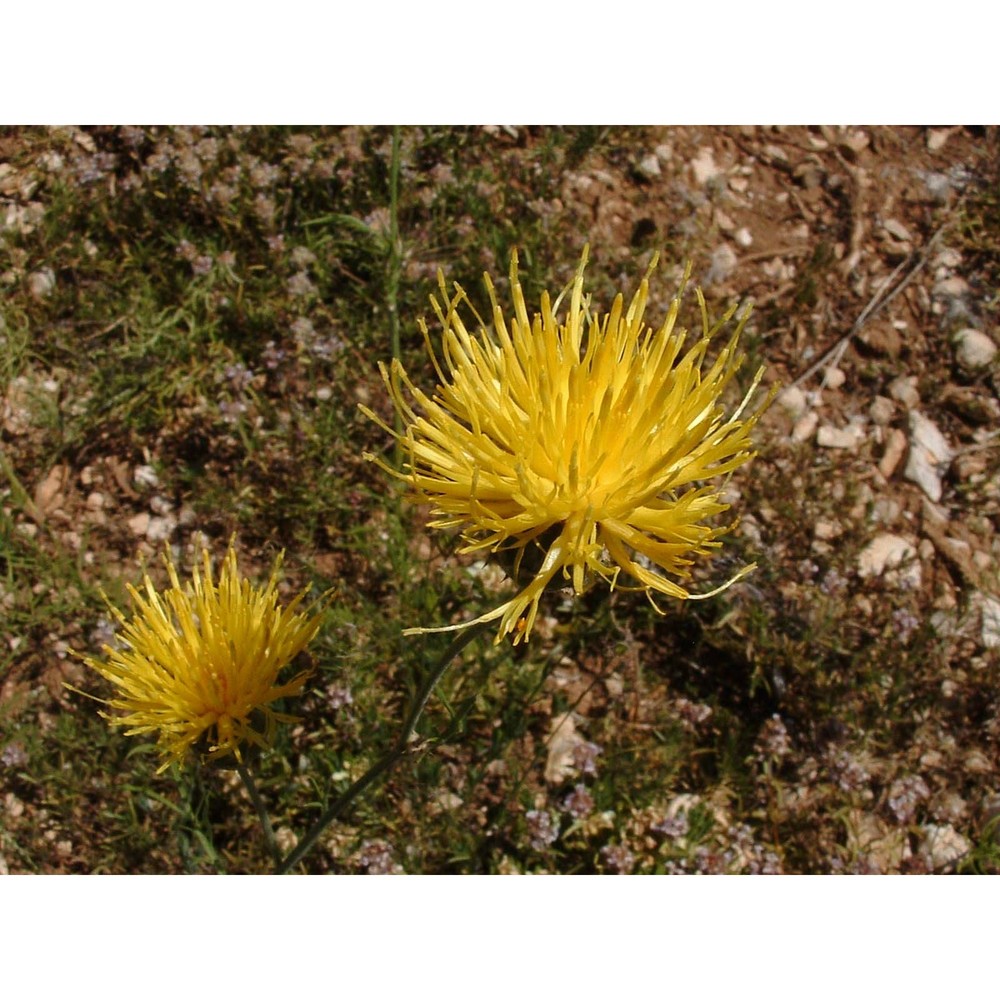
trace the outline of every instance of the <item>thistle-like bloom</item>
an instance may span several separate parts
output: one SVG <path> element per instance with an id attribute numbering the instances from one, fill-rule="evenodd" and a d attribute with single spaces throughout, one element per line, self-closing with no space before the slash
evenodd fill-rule
<path id="1" fill-rule="evenodd" d="M 484 277 L 492 308 L 490 333 L 457 283 L 451 297 L 439 272 L 442 300 L 430 299 L 443 329 L 443 371 L 424 323 L 419 323 L 440 382 L 432 397 L 413 385 L 398 361 L 380 371 L 405 430 L 399 435 L 367 408 L 363 411 L 399 440 L 407 459 L 402 473 L 367 455 L 410 486 L 409 499 L 433 505 L 432 528 L 461 528 L 464 552 L 515 550 L 515 577 L 529 545 L 540 549 L 530 581 L 510 600 L 474 621 L 500 620 L 497 641 L 513 631 L 515 643 L 530 635 L 543 589 L 561 573 L 579 594 L 597 576 L 614 588 L 622 570 L 638 583 L 630 588 L 682 599 L 713 596 L 754 568 L 752 563 L 710 594 L 692 594 L 680 584 L 697 558 L 710 555 L 734 524 L 713 526 L 707 522 L 729 508 L 720 495 L 723 484 L 706 485 L 704 481 L 724 476 L 753 457 L 750 433 L 771 397 L 751 415 L 743 416 L 762 378 L 762 369 L 733 413 L 726 417 L 721 397 L 743 361 L 737 344 L 748 313 L 742 315 L 730 340 L 710 365 L 704 364 L 710 339 L 735 316 L 735 305 L 711 328 L 703 295 L 697 290 L 703 329 L 700 340 L 682 354 L 687 331 L 675 328 L 683 287 L 672 302 L 663 325 L 657 331 L 642 322 L 655 259 L 627 309 L 619 293 L 607 315 L 591 311 L 584 287 L 585 250 L 574 280 L 554 302 L 543 292 L 540 312 L 529 318 L 513 254 L 510 274 L 514 311 L 507 323 L 488 275 Z M 472 311 L 480 330 L 471 334 L 458 310 L 462 304 Z M 570 301 L 563 317 L 558 312 L 567 291 Z"/>
<path id="2" fill-rule="evenodd" d="M 231 754 L 242 763 L 241 744 L 248 743 L 263 747 L 270 745 L 276 723 L 295 719 L 270 707 L 274 700 L 300 692 L 308 673 L 304 671 L 279 685 L 276 676 L 316 635 L 321 621 L 311 608 L 298 612 L 305 590 L 283 609 L 278 604 L 277 585 L 282 557 L 278 559 L 263 590 L 239 576 L 235 551 L 231 540 L 217 583 L 213 577 L 209 552 L 202 547 L 203 572 L 195 564 L 191 585 L 183 588 L 168 552 L 164 558 L 171 586 L 160 595 L 146 573 L 143 582 L 144 595 L 128 584 L 134 612 L 130 619 L 112 605 L 111 610 L 120 625 L 123 648 L 102 647 L 106 658 L 84 657 L 84 662 L 114 684 L 118 694 L 104 703 L 126 714 L 121 718 L 104 714 L 114 725 L 129 726 L 126 736 L 159 731 L 158 746 L 165 759 L 159 771 L 182 760 L 192 747 L 204 748 L 211 759 Z"/>

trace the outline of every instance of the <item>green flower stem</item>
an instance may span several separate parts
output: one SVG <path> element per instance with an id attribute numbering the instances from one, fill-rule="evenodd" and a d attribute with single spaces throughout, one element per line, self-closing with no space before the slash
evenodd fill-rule
<path id="1" fill-rule="evenodd" d="M 385 774 L 410 751 L 410 738 L 434 689 L 451 663 L 463 649 L 489 627 L 491 623 L 476 623 L 460 633 L 448 648 L 437 665 L 426 678 L 418 691 L 399 736 L 391 749 L 357 780 L 331 805 L 283 862 L 279 861 L 276 870 L 276 874 L 285 874 L 297 864 L 310 851 L 326 828 L 336 819 L 369 787 Z"/>
<path id="2" fill-rule="evenodd" d="M 389 210 L 389 252 L 386 275 L 386 304 L 390 322 L 391 348 L 391 356 L 394 361 L 400 360 L 401 352 L 400 328 L 398 310 L 398 291 L 401 275 L 402 257 L 399 236 L 399 181 L 401 146 L 401 131 L 399 126 L 394 126 L 392 136 L 389 187 L 390 203 Z M 396 412 L 395 427 L 397 434 L 402 432 L 402 416 Z M 401 451 L 398 442 L 395 447 L 397 466 L 400 462 Z"/>
<path id="3" fill-rule="evenodd" d="M 260 819 L 266 845 L 276 864 L 281 864 L 281 851 L 276 840 L 271 822 L 265 806 L 250 772 L 244 763 L 236 760 L 236 769 L 248 793 Z"/>

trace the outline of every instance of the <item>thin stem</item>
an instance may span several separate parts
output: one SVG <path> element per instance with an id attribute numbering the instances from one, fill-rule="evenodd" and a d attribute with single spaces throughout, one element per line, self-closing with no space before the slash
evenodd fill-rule
<path id="1" fill-rule="evenodd" d="M 389 315 L 391 343 L 391 357 L 394 362 L 400 360 L 401 350 L 400 328 L 398 309 L 398 291 L 401 277 L 402 257 L 399 234 L 399 181 L 401 150 L 401 130 L 399 126 L 393 126 L 389 182 L 389 245 L 386 266 L 386 307 Z M 397 437 L 394 449 L 396 466 L 400 465 L 402 454 L 398 438 L 402 431 L 402 416 L 396 409 L 394 423 Z"/>
<path id="2" fill-rule="evenodd" d="M 236 760 L 236 769 L 248 793 L 260 819 L 266 845 L 276 864 L 281 864 L 281 851 L 276 840 L 271 822 L 265 806 L 250 772 L 242 761 Z"/>
<path id="3" fill-rule="evenodd" d="M 389 751 L 347 789 L 326 811 L 308 832 L 296 848 L 283 862 L 279 861 L 276 870 L 276 874 L 285 874 L 292 868 L 310 851 L 326 828 L 345 811 L 364 791 L 392 768 L 410 749 L 409 740 L 434 689 L 449 666 L 465 647 L 489 627 L 491 623 L 476 623 L 460 633 L 448 648 L 436 666 L 425 679 L 417 693 L 399 736 Z"/>

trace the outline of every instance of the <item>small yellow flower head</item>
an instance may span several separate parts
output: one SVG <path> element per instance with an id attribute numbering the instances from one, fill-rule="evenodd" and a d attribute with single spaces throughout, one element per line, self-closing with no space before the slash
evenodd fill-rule
<path id="1" fill-rule="evenodd" d="M 263 590 L 239 576 L 235 551 L 231 540 L 217 584 L 213 578 L 209 552 L 202 547 L 203 573 L 195 565 L 191 585 L 183 589 L 168 551 L 164 556 L 171 586 L 160 595 L 146 573 L 143 582 L 144 595 L 128 584 L 134 612 L 129 620 L 116 607 L 110 609 L 122 627 L 123 649 L 103 648 L 106 659 L 82 658 L 116 687 L 118 695 L 104 703 L 125 713 L 124 718 L 105 716 L 115 725 L 129 726 L 127 735 L 159 731 L 158 745 L 165 759 L 159 771 L 165 770 L 172 761 L 181 762 L 189 750 L 204 741 L 209 759 L 231 754 L 242 762 L 241 743 L 269 746 L 276 723 L 294 721 L 294 717 L 272 710 L 272 701 L 301 691 L 308 673 L 302 672 L 283 684 L 276 684 L 277 673 L 316 636 L 320 622 L 311 609 L 296 611 L 306 594 L 302 592 L 284 610 L 278 605 L 277 585 L 282 557 L 278 559 Z"/>
<path id="2" fill-rule="evenodd" d="M 726 475 L 753 457 L 750 433 L 771 396 L 750 416 L 743 415 L 761 380 L 762 369 L 733 413 L 726 417 L 721 396 L 743 361 L 736 348 L 748 314 L 742 316 L 731 339 L 705 371 L 706 350 L 713 335 L 735 315 L 735 306 L 711 329 L 702 293 L 696 292 L 703 320 L 702 338 L 683 353 L 686 331 L 675 328 L 681 292 L 672 302 L 663 325 L 657 331 L 643 323 L 652 265 L 627 309 L 619 293 L 608 314 L 592 313 L 584 288 L 585 250 L 574 280 L 553 304 L 543 292 L 540 312 L 529 318 L 513 254 L 510 273 L 514 312 L 507 322 L 488 274 L 484 278 L 492 306 L 492 333 L 474 311 L 460 285 L 451 297 L 439 272 L 442 301 L 430 299 L 443 329 L 443 371 L 423 322 L 420 326 L 441 383 L 432 397 L 414 386 L 397 360 L 381 373 L 405 428 L 399 436 L 366 407 L 364 412 L 400 441 L 408 460 L 402 473 L 367 455 L 410 486 L 409 499 L 433 505 L 432 528 L 461 528 L 464 552 L 516 550 L 515 573 L 529 544 L 541 549 L 531 580 L 515 597 L 475 621 L 500 620 L 497 641 L 513 631 L 515 644 L 529 637 L 543 590 L 560 572 L 580 594 L 594 577 L 602 577 L 613 589 L 623 569 L 651 599 L 654 592 L 681 599 L 697 597 L 675 581 L 688 579 L 694 559 L 711 554 L 734 524 L 713 527 L 704 522 L 729 509 L 720 496 L 722 484 L 704 485 L 704 481 Z M 480 330 L 473 336 L 458 311 L 464 303 L 474 314 Z M 754 569 L 751 564 L 712 594 Z M 560 303 L 569 291 L 568 310 L 560 317 Z"/>

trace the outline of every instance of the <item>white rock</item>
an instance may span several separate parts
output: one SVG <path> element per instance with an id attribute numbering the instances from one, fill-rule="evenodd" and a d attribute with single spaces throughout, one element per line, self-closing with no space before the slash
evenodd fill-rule
<path id="1" fill-rule="evenodd" d="M 702 147 L 690 164 L 697 184 L 703 186 L 722 172 L 715 162 L 711 147 Z"/>
<path id="2" fill-rule="evenodd" d="M 983 594 L 981 611 L 982 615 L 982 631 L 981 636 L 983 645 L 989 649 L 1000 648 L 1000 601 Z"/>
<path id="3" fill-rule="evenodd" d="M 935 266 L 950 268 L 956 268 L 962 263 L 962 256 L 960 252 L 952 248 L 946 248 L 939 253 L 934 260 Z"/>
<path id="4" fill-rule="evenodd" d="M 729 245 L 723 244 L 715 249 L 712 254 L 710 267 L 704 278 L 703 284 L 707 285 L 724 282 L 733 272 L 737 264 L 737 256 Z"/>
<path id="5" fill-rule="evenodd" d="M 819 417 L 814 411 L 810 411 L 803 414 L 796 422 L 791 433 L 791 441 L 798 443 L 802 443 L 810 439 L 815 432 L 818 424 Z"/>
<path id="6" fill-rule="evenodd" d="M 912 542 L 902 536 L 888 533 L 876 536 L 859 554 L 858 573 L 859 577 L 866 578 L 884 575 L 887 583 L 901 587 L 912 588 L 919 587 L 921 579 L 921 568 L 917 558 L 917 551 Z"/>
<path id="7" fill-rule="evenodd" d="M 949 824 L 925 824 L 920 828 L 925 837 L 919 851 L 933 870 L 943 869 L 953 864 L 968 853 L 971 848 L 969 841 L 961 835 Z"/>
<path id="8" fill-rule="evenodd" d="M 910 415 L 910 441 L 909 456 L 904 474 L 907 479 L 916 483 L 932 501 L 937 502 L 941 499 L 943 490 L 941 479 L 954 457 L 954 453 L 944 436 L 932 421 L 916 410 L 911 410 Z"/>
<path id="9" fill-rule="evenodd" d="M 145 533 L 148 540 L 152 542 L 158 542 L 167 541 L 174 531 L 177 525 L 176 517 L 172 515 L 150 517 L 148 522 Z"/>
<path id="10" fill-rule="evenodd" d="M 550 783 L 557 784 L 576 773 L 573 760 L 576 747 L 587 742 L 577 731 L 573 713 L 565 713 L 552 718 L 547 761 L 544 772 L 545 780 Z"/>
<path id="11" fill-rule="evenodd" d="M 39 300 L 43 299 L 49 296 L 55 287 L 55 278 L 54 271 L 50 268 L 45 268 L 30 274 L 28 280 L 29 292 L 32 297 Z"/>
<path id="12" fill-rule="evenodd" d="M 896 219 L 887 219 L 883 224 L 884 228 L 890 235 L 896 239 L 907 242 L 912 241 L 912 237 L 904 225 Z"/>
<path id="13" fill-rule="evenodd" d="M 805 412 L 807 406 L 806 395 L 800 387 L 793 385 L 789 385 L 781 390 L 776 397 L 777 404 L 795 420 Z"/>
<path id="14" fill-rule="evenodd" d="M 830 425 L 821 426 L 817 433 L 817 444 L 822 447 L 854 450 L 865 438 L 863 428 L 858 424 L 851 424 L 844 428 L 837 428 Z"/>
<path id="15" fill-rule="evenodd" d="M 714 216 L 716 224 L 723 233 L 731 233 L 735 228 L 735 221 L 726 213 L 720 209 L 716 209 Z"/>
<path id="16" fill-rule="evenodd" d="M 969 290 L 969 285 L 964 279 L 958 276 L 952 276 L 939 281 L 935 283 L 932 289 L 932 295 L 936 298 L 957 298 L 966 294 Z"/>
<path id="17" fill-rule="evenodd" d="M 894 407 L 892 401 L 888 398 L 880 395 L 875 397 L 869 409 L 869 416 L 876 425 L 884 427 L 889 425 L 893 417 Z"/>
<path id="18" fill-rule="evenodd" d="M 880 497 L 873 502 L 870 518 L 872 522 L 886 525 L 890 525 L 898 519 L 902 513 L 902 504 L 893 497 Z"/>
<path id="19" fill-rule="evenodd" d="M 937 172 L 929 172 L 922 175 L 929 194 L 933 201 L 943 204 L 947 202 L 952 191 L 952 184 L 950 179 L 947 175 Z"/>
<path id="20" fill-rule="evenodd" d="M 127 523 L 131 531 L 137 535 L 145 535 L 150 521 L 150 514 L 147 512 L 142 512 L 129 519 Z"/>
<path id="21" fill-rule="evenodd" d="M 890 396 L 900 402 L 909 410 L 919 405 L 920 400 L 919 394 L 916 388 L 917 380 L 916 376 L 899 376 L 889 384 L 888 389 Z"/>
<path id="22" fill-rule="evenodd" d="M 994 359 L 997 353 L 997 347 L 989 336 L 981 331 L 974 328 L 969 327 L 961 330 L 954 337 L 957 363 L 967 370 L 974 370 L 990 364 Z"/>
<path id="23" fill-rule="evenodd" d="M 823 384 L 825 388 L 836 389 L 842 386 L 846 380 L 846 376 L 842 370 L 836 367 L 831 366 L 826 369 L 824 373 Z"/>
<path id="24" fill-rule="evenodd" d="M 753 242 L 753 237 L 750 231 L 747 227 L 740 227 L 735 233 L 733 239 L 740 248 L 745 249 L 749 248 Z"/>
<path id="25" fill-rule="evenodd" d="M 148 465 L 140 465 L 135 468 L 133 475 L 133 479 L 136 484 L 143 486 L 155 487 L 159 485 L 158 477 L 154 469 Z"/>
<path id="26" fill-rule="evenodd" d="M 654 154 L 650 154 L 643 157 L 638 163 L 635 168 L 637 173 L 642 177 L 646 179 L 652 179 L 661 175 L 661 169 L 658 157 Z"/>
<path id="27" fill-rule="evenodd" d="M 884 454 L 878 465 L 879 472 L 887 480 L 893 475 L 906 450 L 906 438 L 904 433 L 897 428 L 891 428 L 887 435 Z"/>
<path id="28" fill-rule="evenodd" d="M 932 152 L 936 152 L 942 149 L 951 134 L 952 129 L 948 128 L 930 129 L 927 134 L 926 143 L 928 151 Z"/>

